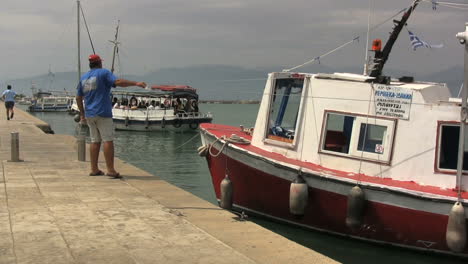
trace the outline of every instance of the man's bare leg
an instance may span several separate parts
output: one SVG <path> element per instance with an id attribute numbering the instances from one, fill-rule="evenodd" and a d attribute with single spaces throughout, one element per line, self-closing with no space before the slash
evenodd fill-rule
<path id="1" fill-rule="evenodd" d="M 100 142 L 98 143 L 91 143 L 90 146 L 90 151 L 91 169 L 91 173 L 98 173 L 99 171 L 98 163 L 99 153 L 101 144 Z"/>
<path id="2" fill-rule="evenodd" d="M 119 173 L 115 170 L 114 165 L 114 146 L 113 141 L 107 141 L 103 143 L 104 156 L 105 158 L 107 169 L 107 174 L 110 175 L 116 175 Z"/>

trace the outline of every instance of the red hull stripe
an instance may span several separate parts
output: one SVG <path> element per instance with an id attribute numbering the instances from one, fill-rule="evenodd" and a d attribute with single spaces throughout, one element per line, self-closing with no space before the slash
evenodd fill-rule
<path id="1" fill-rule="evenodd" d="M 316 164 L 288 158 L 280 154 L 266 151 L 257 147 L 250 145 L 235 145 L 236 148 L 242 149 L 253 154 L 273 160 L 279 163 L 305 168 L 318 174 L 324 174 L 345 180 L 343 181 L 355 182 L 358 175 L 352 173 L 329 168 L 326 168 Z M 380 178 L 362 174 L 358 176 L 361 183 L 366 184 L 374 184 L 388 187 L 390 189 L 402 189 L 434 196 L 440 196 L 450 198 L 455 201 L 457 197 L 457 191 L 454 189 L 444 189 L 433 186 L 421 185 L 411 181 L 401 181 L 388 178 Z M 234 134 L 241 136 L 247 139 L 251 140 L 251 137 L 240 130 L 240 128 L 230 126 L 205 123 L 200 125 L 200 129 L 204 132 L 212 135 L 217 138 Z M 468 192 L 462 192 L 462 199 L 468 199 Z"/>

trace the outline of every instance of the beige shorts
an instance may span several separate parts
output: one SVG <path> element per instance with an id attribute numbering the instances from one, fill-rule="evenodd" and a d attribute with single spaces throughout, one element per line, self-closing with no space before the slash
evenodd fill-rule
<path id="1" fill-rule="evenodd" d="M 106 142 L 115 140 L 114 139 L 114 129 L 113 122 L 112 118 L 100 117 L 89 117 L 91 118 L 86 118 L 87 123 L 89 127 L 90 133 L 90 138 L 92 143 L 99 143 L 102 141 Z"/>

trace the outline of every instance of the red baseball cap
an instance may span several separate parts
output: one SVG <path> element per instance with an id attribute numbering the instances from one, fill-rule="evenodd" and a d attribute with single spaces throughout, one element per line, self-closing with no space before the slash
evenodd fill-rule
<path id="1" fill-rule="evenodd" d="M 89 61 L 91 62 L 95 62 L 102 61 L 102 60 L 99 55 L 95 54 L 93 54 L 89 56 Z"/>

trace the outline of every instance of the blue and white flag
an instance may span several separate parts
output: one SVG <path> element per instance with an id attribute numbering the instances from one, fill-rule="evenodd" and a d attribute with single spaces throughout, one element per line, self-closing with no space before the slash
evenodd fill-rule
<path id="1" fill-rule="evenodd" d="M 435 45 L 431 45 L 423 41 L 418 37 L 408 30 L 410 40 L 413 50 L 415 50 L 420 47 L 433 48 L 441 48 L 445 45 L 441 44 Z"/>

